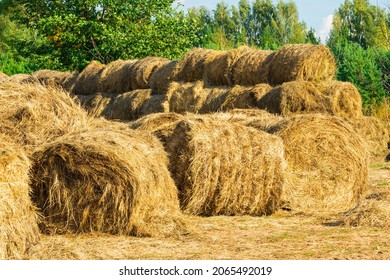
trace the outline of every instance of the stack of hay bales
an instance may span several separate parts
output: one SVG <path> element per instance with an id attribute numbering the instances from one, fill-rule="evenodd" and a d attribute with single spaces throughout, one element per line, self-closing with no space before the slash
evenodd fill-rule
<path id="1" fill-rule="evenodd" d="M 167 91 L 169 87 L 170 83 L 176 80 L 177 71 L 177 67 L 178 61 L 172 61 L 162 66 L 153 72 L 150 77 L 148 83 L 149 87 L 153 90 L 153 94 L 165 94 Z"/>
<path id="2" fill-rule="evenodd" d="M 13 142 L 12 138 L 5 135 L 0 134 L 0 260 L 9 259 L 22 259 L 26 251 L 39 240 L 40 235 L 37 222 L 37 214 L 30 198 L 29 175 L 29 162 L 21 147 Z"/>
<path id="3" fill-rule="evenodd" d="M 180 211 L 177 190 L 167 168 L 168 160 L 164 150 L 158 139 L 148 133 L 131 130 L 123 125 L 106 122 L 100 123 L 96 121 L 89 130 L 75 134 L 67 135 L 43 146 L 33 154 L 32 179 L 33 199 L 37 206 L 41 208 L 43 215 L 42 231 L 50 233 L 59 233 L 100 232 L 113 234 L 143 236 L 175 236 L 188 232 L 183 217 Z"/>
<path id="4" fill-rule="evenodd" d="M 330 211 L 345 211 L 357 203 L 365 189 L 368 181 L 368 155 L 365 142 L 345 120 L 339 117 L 316 114 L 304 114 L 290 117 L 267 130 L 274 133 L 283 139 L 285 150 L 285 156 L 288 163 L 288 182 L 282 195 L 287 207 L 297 211 L 313 212 Z"/>
<path id="5" fill-rule="evenodd" d="M 104 68 L 100 76 L 98 88 L 98 91 L 102 93 L 122 93 L 130 91 L 132 89 L 130 76 L 132 67 L 137 60 L 122 60 L 120 59 L 107 64 Z"/>
<path id="6" fill-rule="evenodd" d="M 72 93 L 76 94 L 77 95 L 90 95 L 95 94 L 99 92 L 99 83 L 100 77 L 104 69 L 104 65 L 101 63 L 97 61 L 92 61 L 92 62 L 88 64 L 78 76 L 74 86 L 73 89 Z"/>

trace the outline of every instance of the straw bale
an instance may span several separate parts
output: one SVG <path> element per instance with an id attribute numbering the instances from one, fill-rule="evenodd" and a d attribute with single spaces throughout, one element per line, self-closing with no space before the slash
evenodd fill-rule
<path id="1" fill-rule="evenodd" d="M 165 100 L 165 96 L 163 95 L 152 95 L 142 103 L 140 110 L 140 115 L 137 117 L 141 117 L 149 114 L 170 112 L 169 111 L 169 105 Z"/>
<path id="2" fill-rule="evenodd" d="M 107 64 L 104 68 L 100 76 L 99 85 L 99 92 L 112 93 L 123 93 L 133 90 L 131 82 L 132 76 L 131 71 L 132 67 L 138 60 L 122 60 L 120 59 Z"/>
<path id="3" fill-rule="evenodd" d="M 9 78 L 10 77 L 6 74 L 0 71 L 0 82 L 7 81 Z"/>
<path id="4" fill-rule="evenodd" d="M 331 102 L 331 108 L 333 115 L 335 115 L 347 118 L 358 118 L 362 117 L 362 98 L 359 92 L 353 84 L 348 82 L 334 81 L 329 81 L 322 83 L 318 84 L 317 87 L 324 95 L 328 96 Z"/>
<path id="5" fill-rule="evenodd" d="M 203 81 L 208 85 L 224 85 L 226 86 L 234 84 L 231 80 L 231 76 L 230 74 L 233 66 L 235 62 L 239 59 L 241 55 L 247 51 L 247 47 L 243 47 L 241 48 L 224 51 L 213 52 L 207 55 L 205 61 L 204 68 Z"/>
<path id="6" fill-rule="evenodd" d="M 171 236 L 176 236 L 186 233 L 187 229 L 180 211 L 177 190 L 167 168 L 168 160 L 163 148 L 157 138 L 146 132 L 130 130 L 123 124 L 106 121 L 80 133 L 65 136 L 43 147 L 33 154 L 32 176 L 33 201 L 41 208 L 44 220 L 40 225 L 43 231 L 49 233 L 61 233 L 97 232 L 124 235 L 166 237 Z"/>
<path id="7" fill-rule="evenodd" d="M 198 81 L 203 79 L 204 75 L 206 61 L 208 57 L 219 53 L 221 51 L 212 50 L 210 49 L 194 48 L 187 52 L 178 63 L 176 68 L 177 72 L 176 79 L 177 81 L 192 82 Z"/>
<path id="8" fill-rule="evenodd" d="M 284 140 L 285 156 L 288 163 L 288 183 L 283 191 L 282 199 L 286 202 L 286 206 L 294 210 L 312 213 L 324 211 L 334 212 L 347 210 L 357 202 L 366 188 L 368 180 L 368 155 L 365 142 L 343 118 L 320 114 L 295 115 L 275 126 L 272 130 Z"/>
<path id="9" fill-rule="evenodd" d="M 11 76 L 10 76 L 8 80 L 8 82 L 23 83 L 27 83 L 36 82 L 36 79 L 34 78 L 29 74 L 15 74 Z"/>
<path id="10" fill-rule="evenodd" d="M 258 108 L 267 110 L 272 113 L 286 116 L 298 113 L 330 113 L 330 102 L 329 98 L 323 95 L 319 91 L 314 85 L 313 83 L 306 81 L 294 81 L 290 82 L 287 82 L 272 89 L 259 100 L 258 104 Z"/>
<path id="11" fill-rule="evenodd" d="M 268 73 L 265 68 L 269 67 L 269 56 L 275 52 L 268 50 L 252 49 L 242 54 L 240 58 L 235 62 L 231 68 L 231 79 L 233 84 L 238 85 L 254 85 L 262 83 L 268 83 Z"/>
<path id="12" fill-rule="evenodd" d="M 65 76 L 61 79 L 60 80 L 60 84 L 63 89 L 68 92 L 71 93 L 73 92 L 73 89 L 77 81 L 79 74 L 78 70 L 73 72 L 69 73 L 70 74 Z"/>
<path id="13" fill-rule="evenodd" d="M 208 93 L 204 88 L 204 85 L 202 81 L 196 81 L 198 82 L 191 83 L 173 82 L 170 86 L 166 95 L 165 96 L 165 105 L 168 109 L 169 106 L 169 112 L 173 112 L 180 113 L 188 112 L 197 113 L 202 107 L 207 97 Z"/>
<path id="14" fill-rule="evenodd" d="M 89 116 L 96 117 L 104 116 L 103 115 L 103 113 L 108 105 L 110 103 L 113 96 L 109 94 L 95 94 L 93 95 L 76 95 L 76 100 L 78 100 L 81 106 L 87 111 Z"/>
<path id="15" fill-rule="evenodd" d="M 228 95 L 225 101 L 222 105 L 222 110 L 224 111 L 237 108 L 240 109 L 247 109 L 254 108 L 258 107 L 259 102 L 262 97 L 272 89 L 271 85 L 265 84 L 258 84 L 254 86 L 243 86 L 237 85 L 232 88 L 227 94 Z"/>
<path id="16" fill-rule="evenodd" d="M 78 75 L 78 72 L 64 72 L 52 70 L 42 69 L 31 74 L 31 76 L 39 82 L 43 84 L 43 85 L 55 87 L 61 87 L 66 90 L 69 91 L 74 85 Z"/>
<path id="17" fill-rule="evenodd" d="M 32 84 L 2 83 L 0 86 L 0 132 L 11 136 L 15 141 L 23 146 L 28 153 L 36 147 L 65 134 L 88 127 L 90 119 L 87 114 L 65 91 L 55 88 L 48 88 L 38 83 Z"/>
<path id="18" fill-rule="evenodd" d="M 73 89 L 73 93 L 79 95 L 90 95 L 95 94 L 99 92 L 99 86 L 100 76 L 104 68 L 104 65 L 97 61 L 93 61 L 88 64 L 78 76 L 74 86 Z"/>
<path id="19" fill-rule="evenodd" d="M 381 193 L 375 193 L 371 194 L 361 201 L 354 207 L 345 213 L 343 221 L 345 225 L 350 226 L 358 227 L 359 226 L 365 226 L 383 228 L 390 228 L 390 192 L 383 192 Z"/>
<path id="20" fill-rule="evenodd" d="M 128 121 L 137 119 L 142 114 L 141 112 L 143 104 L 146 100 L 150 99 L 151 95 L 151 89 L 139 89 L 122 94 L 112 97 L 110 102 L 106 106 L 102 113 L 103 116 L 108 119 L 116 119 L 124 121 Z"/>
<path id="21" fill-rule="evenodd" d="M 149 79 L 148 83 L 150 88 L 153 90 L 153 94 L 166 94 L 167 91 L 171 82 L 176 80 L 177 70 L 176 66 L 177 68 L 178 61 L 171 61 L 157 69 L 157 70 L 153 72 Z"/>
<path id="22" fill-rule="evenodd" d="M 130 85 L 133 90 L 138 89 L 144 89 L 149 88 L 148 82 L 152 74 L 161 67 L 165 65 L 170 62 L 168 59 L 159 57 L 146 57 L 141 59 L 140 59 L 130 66 Z"/>
<path id="23" fill-rule="evenodd" d="M 335 60 L 331 52 L 327 47 L 322 45 L 302 44 L 290 44 L 284 46 L 277 51 L 276 52 L 271 61 L 269 67 L 268 80 L 270 84 L 277 85 L 294 80 L 318 82 L 331 80 L 335 77 L 336 69 Z"/>
<path id="24" fill-rule="evenodd" d="M 170 160 L 170 170 L 179 189 L 179 197 L 183 211 L 188 214 L 199 215 L 270 215 L 279 208 L 279 201 L 284 181 L 284 167 L 283 144 L 280 138 L 255 129 L 228 122 L 223 122 L 214 118 L 187 115 L 185 120 L 179 122 L 166 141 L 166 147 Z"/>
<path id="25" fill-rule="evenodd" d="M 199 113 L 203 114 L 216 112 L 221 110 L 226 98 L 227 98 L 228 94 L 230 88 L 225 86 L 216 86 L 212 87 L 203 88 L 206 93 L 206 97 L 200 109 L 199 108 Z"/>
<path id="26" fill-rule="evenodd" d="M 37 221 L 37 212 L 30 199 L 29 176 L 29 162 L 21 147 L 15 144 L 10 137 L 0 134 L 0 259 L 22 259 L 26 251 L 39 240 L 39 231 Z"/>
<path id="27" fill-rule="evenodd" d="M 382 161 L 384 160 L 388 152 L 389 133 L 386 129 L 382 123 L 378 118 L 370 116 L 363 116 L 356 119 L 349 119 L 349 121 L 352 125 L 356 131 L 367 143 L 371 161 L 374 162 L 379 160 Z"/>

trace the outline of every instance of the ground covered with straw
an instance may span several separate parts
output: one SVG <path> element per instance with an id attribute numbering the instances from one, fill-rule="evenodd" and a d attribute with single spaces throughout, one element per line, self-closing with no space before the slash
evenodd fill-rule
<path id="1" fill-rule="evenodd" d="M 324 213 L 315 215 L 280 210 L 272 216 L 256 217 L 243 216 L 239 217 L 218 216 L 214 217 L 202 217 L 188 216 L 187 221 L 195 228 L 194 233 L 180 238 L 142 238 L 119 236 L 114 236 L 106 234 L 92 234 L 49 236 L 44 236 L 39 244 L 33 247 L 25 257 L 29 259 L 174 259 L 303 259 L 327 260 L 338 259 L 388 260 L 390 256 L 390 246 L 388 239 L 390 228 L 386 227 L 371 226 L 364 224 L 358 226 L 346 225 L 344 221 L 345 213 L 335 214 Z M 370 179 L 369 186 L 365 193 L 366 197 L 376 193 L 390 192 L 390 164 L 370 165 Z"/>

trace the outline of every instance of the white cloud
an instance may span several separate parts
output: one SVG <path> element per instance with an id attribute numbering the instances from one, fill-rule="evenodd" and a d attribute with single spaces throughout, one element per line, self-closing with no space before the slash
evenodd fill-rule
<path id="1" fill-rule="evenodd" d="M 318 35 L 320 38 L 322 43 L 325 43 L 326 40 L 329 36 L 329 34 L 332 29 L 333 18 L 333 14 L 330 14 L 322 19 L 322 24 Z"/>

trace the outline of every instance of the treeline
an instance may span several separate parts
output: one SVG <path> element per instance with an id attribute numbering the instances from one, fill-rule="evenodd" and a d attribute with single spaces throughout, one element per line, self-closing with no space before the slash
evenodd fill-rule
<path id="1" fill-rule="evenodd" d="M 187 51 L 193 47 L 199 47 L 215 49 L 229 49 L 243 45 L 247 45 L 263 49 L 277 49 L 284 44 L 293 43 L 304 43 L 321 44 L 320 39 L 316 37 L 315 30 L 299 20 L 296 3 L 280 1 L 275 4 L 270 0 L 240 0 L 237 6 L 229 6 L 222 1 L 211 11 L 204 8 L 192 9 L 185 11 L 178 6 L 174 0 L 135 0 L 131 1 L 91 0 L 86 1 L 0 0 L 0 70 L 6 74 L 29 73 L 39 69 L 68 70 L 81 70 L 92 60 L 108 63 L 119 58 L 130 59 L 148 56 L 159 56 L 177 60 Z M 326 43 L 336 57 L 338 68 L 338 79 L 353 82 L 363 95 L 364 104 L 373 103 L 389 96 L 390 88 L 389 76 L 390 70 L 390 10 L 370 5 L 368 0 L 347 0 L 334 12 L 333 29 Z"/>

